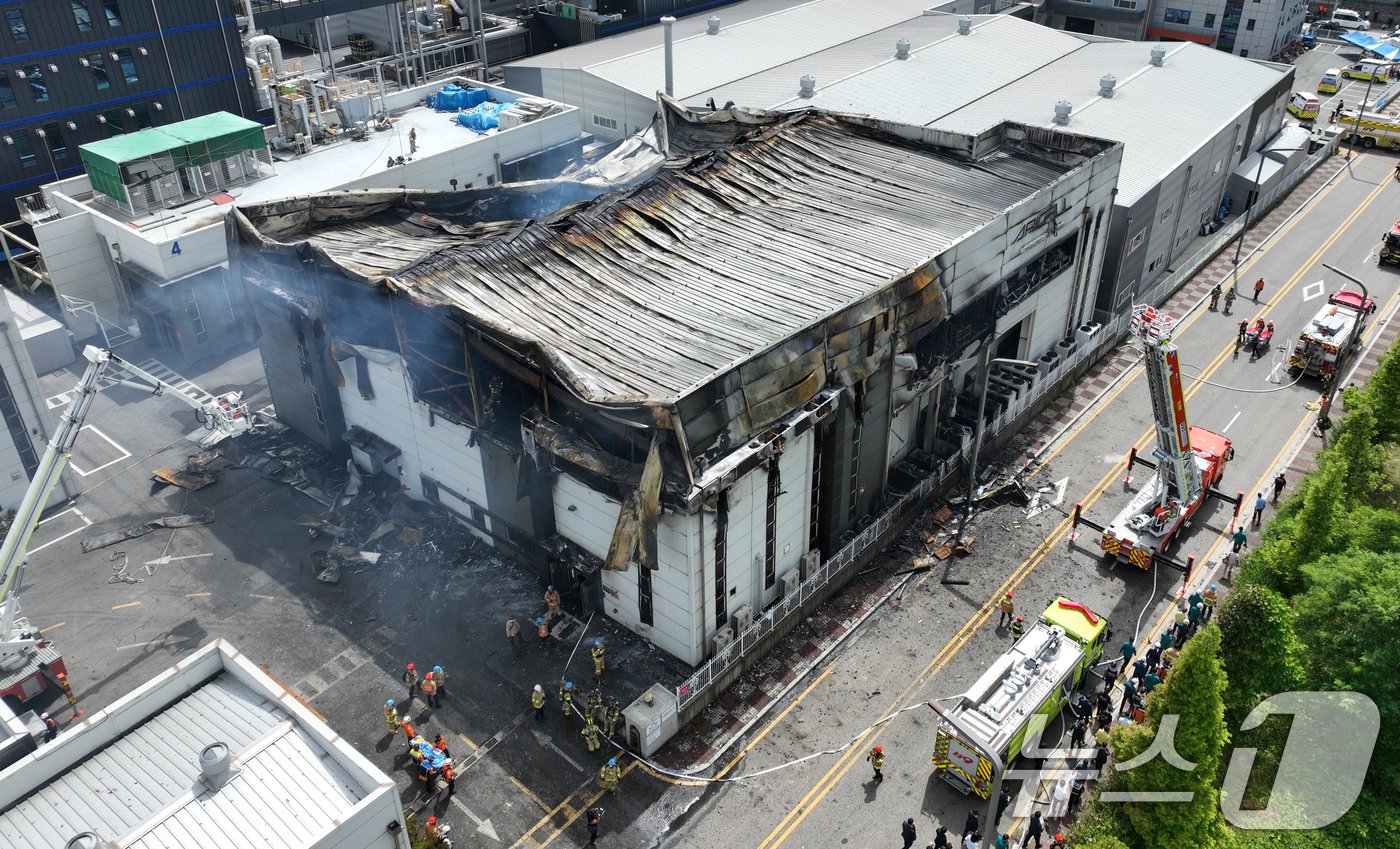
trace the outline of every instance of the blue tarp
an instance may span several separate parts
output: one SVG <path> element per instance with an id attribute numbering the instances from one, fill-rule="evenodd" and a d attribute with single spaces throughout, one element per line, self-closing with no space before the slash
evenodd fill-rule
<path id="1" fill-rule="evenodd" d="M 458 111 L 475 107 L 489 100 L 490 94 L 486 89 L 468 88 L 463 88 L 453 84 L 449 84 L 437 93 L 427 97 L 427 104 L 438 112 Z"/>
<path id="2" fill-rule="evenodd" d="M 1400 56 L 1400 47 L 1365 33 L 1357 32 L 1350 32 L 1339 36 L 1340 40 L 1361 48 L 1365 51 L 1387 60 L 1394 61 Z"/>
<path id="3" fill-rule="evenodd" d="M 481 133 L 498 128 L 498 114 L 512 105 L 511 103 L 488 102 L 481 104 L 473 109 L 461 112 L 457 115 L 456 120 L 460 125 Z"/>

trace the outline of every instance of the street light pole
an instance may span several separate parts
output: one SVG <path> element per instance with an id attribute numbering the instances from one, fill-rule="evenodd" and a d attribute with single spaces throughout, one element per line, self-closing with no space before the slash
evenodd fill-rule
<path id="1" fill-rule="evenodd" d="M 1354 124 L 1354 143 L 1359 143 L 1361 138 L 1360 129 L 1362 114 L 1366 105 L 1369 101 L 1369 98 L 1374 81 L 1374 71 L 1370 77 L 1362 100 L 1358 107 Z M 1349 145 L 1345 159 L 1351 160 L 1352 150 Z"/>
<path id="2" fill-rule="evenodd" d="M 1324 394 L 1327 400 L 1327 408 L 1329 412 L 1336 395 L 1340 390 L 1340 384 L 1347 351 L 1343 351 L 1338 358 L 1336 367 L 1333 373 L 1333 378 L 1330 382 L 1330 390 Z M 1369 300 L 1369 290 L 1364 282 L 1351 274 L 1340 270 L 1328 264 L 1323 263 L 1324 268 L 1358 285 L 1362 291 L 1362 302 L 1361 307 L 1364 316 L 1366 308 L 1366 304 Z"/>

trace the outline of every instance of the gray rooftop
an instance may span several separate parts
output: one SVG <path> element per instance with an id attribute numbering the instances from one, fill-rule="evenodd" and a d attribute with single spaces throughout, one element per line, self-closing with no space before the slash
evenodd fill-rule
<path id="1" fill-rule="evenodd" d="M 224 644 L 218 642 L 199 651 L 171 671 L 96 714 L 0 774 L 0 846 L 34 849 L 61 849 L 74 835 L 91 830 L 107 845 L 144 849 L 278 847 L 308 847 L 349 819 L 372 796 L 397 808 L 392 783 L 282 692 Z M 225 742 L 234 756 L 236 775 L 215 791 L 201 782 L 200 752 L 212 742 Z"/>
<path id="2" fill-rule="evenodd" d="M 600 403 L 671 402 L 758 354 L 923 267 L 951 246 L 1076 167 L 1037 156 L 1032 148 L 1006 145 L 969 163 L 936 148 L 905 142 L 835 116 L 807 112 L 761 128 L 753 119 L 738 125 L 745 138 L 709 154 L 680 159 L 640 186 L 567 211 L 553 220 L 515 227 L 501 238 L 417 213 L 424 206 L 414 201 L 389 215 L 380 204 L 351 221 L 345 210 L 295 211 L 278 204 L 237 210 L 263 238 L 285 245 L 306 244 L 359 277 L 389 276 L 397 288 L 432 304 L 453 306 L 486 325 L 541 349 L 580 396 Z M 375 196 L 327 196 L 331 206 Z M 306 220 L 342 221 L 306 230 Z"/>

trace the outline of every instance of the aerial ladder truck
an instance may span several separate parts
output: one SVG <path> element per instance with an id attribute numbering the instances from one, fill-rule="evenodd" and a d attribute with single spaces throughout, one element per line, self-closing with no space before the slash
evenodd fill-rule
<path id="1" fill-rule="evenodd" d="M 1244 494 L 1228 495 L 1216 488 L 1235 453 L 1230 440 L 1223 435 L 1188 424 L 1176 345 L 1171 338 L 1177 321 L 1151 306 L 1135 306 L 1130 331 L 1141 340 L 1145 357 L 1144 366 L 1152 402 L 1157 448 L 1152 452 L 1156 462 L 1138 456 L 1136 447 L 1130 450 L 1125 484 L 1131 483 L 1134 464 L 1140 464 L 1154 470 L 1152 476 L 1108 526 L 1100 525 L 1083 516 L 1080 504 L 1074 508 L 1072 540 L 1080 523 L 1100 532 L 1100 548 L 1107 557 L 1125 561 L 1146 571 L 1157 561 L 1189 573 L 1189 564 L 1182 564 L 1167 555 L 1167 550 L 1210 495 L 1232 504 L 1237 517 Z"/>
<path id="2" fill-rule="evenodd" d="M 0 697 L 15 710 L 50 686 L 68 692 L 66 685 L 66 667 L 59 650 L 20 614 L 19 590 L 29 542 L 47 502 L 64 469 L 93 400 L 110 365 L 115 364 L 151 383 L 150 387 L 124 378 L 114 382 L 162 395 L 167 392 L 196 408 L 196 417 L 215 440 L 246 433 L 253 425 L 241 392 L 228 392 L 204 403 L 105 350 L 88 345 L 83 352 L 88 363 L 44 453 L 0 547 Z"/>

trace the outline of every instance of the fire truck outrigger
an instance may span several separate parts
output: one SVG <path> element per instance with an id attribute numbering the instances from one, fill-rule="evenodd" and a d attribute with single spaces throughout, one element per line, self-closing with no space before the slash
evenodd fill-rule
<path id="1" fill-rule="evenodd" d="M 15 710 L 50 686 L 72 697 L 66 681 L 66 667 L 59 650 L 20 614 L 19 593 L 28 545 L 48 498 L 59 480 L 108 365 L 115 362 L 151 385 L 120 379 L 115 382 L 157 394 L 169 393 L 195 408 L 197 418 L 210 434 L 210 441 L 251 431 L 253 425 L 241 392 L 230 392 L 203 403 L 104 349 L 88 346 L 83 352 L 88 364 L 51 438 L 0 547 L 0 697 Z"/>
<path id="2" fill-rule="evenodd" d="M 1177 322 L 1154 307 L 1141 305 L 1134 308 L 1131 332 L 1143 342 L 1145 371 L 1152 400 L 1157 446 L 1153 453 L 1156 463 L 1138 456 L 1135 446 L 1129 453 L 1126 483 L 1130 482 L 1135 463 L 1154 469 L 1154 474 L 1107 527 L 1083 517 L 1078 504 L 1073 515 L 1074 526 L 1082 524 L 1101 532 L 1100 546 L 1105 555 L 1147 570 L 1157 561 L 1184 571 L 1188 568 L 1165 553 L 1210 495 L 1232 504 L 1237 516 L 1244 493 L 1230 496 L 1216 489 L 1234 452 L 1231 441 L 1223 435 L 1188 424 L 1177 352 L 1171 336 Z"/>

